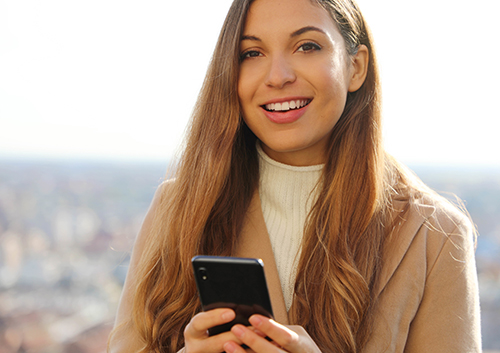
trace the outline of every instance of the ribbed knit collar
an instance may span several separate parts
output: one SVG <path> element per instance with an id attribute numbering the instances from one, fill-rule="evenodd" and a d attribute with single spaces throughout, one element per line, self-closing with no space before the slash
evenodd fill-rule
<path id="1" fill-rule="evenodd" d="M 323 169 L 324 165 L 325 164 L 321 164 L 309 166 L 294 166 L 286 164 L 276 161 L 268 156 L 263 150 L 259 141 L 257 141 L 256 145 L 257 151 L 262 161 L 268 164 L 278 168 L 298 172 L 302 172 L 319 171 Z"/>
<path id="2" fill-rule="evenodd" d="M 317 198 L 317 184 L 321 177 L 323 165 L 303 166 L 290 166 L 271 159 L 262 149 L 258 142 L 257 147 L 259 158 L 260 179 L 259 190 L 262 211 L 272 247 L 279 276 L 287 310 L 289 310 L 293 300 L 294 285 L 297 271 L 297 260 L 300 253 L 300 247 L 303 235 L 306 218 Z"/>

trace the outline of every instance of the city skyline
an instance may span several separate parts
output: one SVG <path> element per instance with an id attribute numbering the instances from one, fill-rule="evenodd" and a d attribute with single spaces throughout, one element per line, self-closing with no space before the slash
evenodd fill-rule
<path id="1" fill-rule="evenodd" d="M 0 352 L 19 353 L 23 350 L 35 353 L 104 353 L 107 335 L 111 329 L 128 265 L 130 251 L 157 186 L 161 183 L 165 170 L 163 163 L 118 163 L 37 161 L 21 163 L 13 160 L 0 162 Z M 498 257 L 500 246 L 500 170 L 490 174 L 467 168 L 443 171 L 422 168 L 415 170 L 429 186 L 439 191 L 455 193 L 464 201 L 479 231 L 476 259 L 478 268 L 482 315 L 483 344 L 485 349 L 500 349 L 500 338 L 497 333 L 500 322 L 500 261 Z M 2 350 L 9 345 L 12 349 Z M 98 346 L 87 347 L 91 343 Z"/>

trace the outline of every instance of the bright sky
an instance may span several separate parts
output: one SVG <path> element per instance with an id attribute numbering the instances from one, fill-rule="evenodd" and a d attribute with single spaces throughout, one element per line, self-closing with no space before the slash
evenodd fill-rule
<path id="1" fill-rule="evenodd" d="M 199 90 L 219 31 L 230 4 L 229 0 L 149 1 L 99 0 L 0 0 L 0 156 L 143 159 L 167 160 L 179 144 Z M 500 165 L 500 114 L 496 104 L 500 91 L 499 47 L 498 43 L 500 2 L 496 0 L 421 0 L 417 2 L 396 0 L 358 0 L 374 35 L 381 68 L 384 97 L 384 131 L 387 149 L 405 163 Z"/>

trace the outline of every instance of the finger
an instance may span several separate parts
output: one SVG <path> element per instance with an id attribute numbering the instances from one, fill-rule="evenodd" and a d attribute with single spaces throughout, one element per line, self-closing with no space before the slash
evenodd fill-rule
<path id="1" fill-rule="evenodd" d="M 232 341 L 226 341 L 223 346 L 224 352 L 229 353 L 246 353 L 244 349 L 238 344 Z"/>
<path id="2" fill-rule="evenodd" d="M 202 346 L 205 347 L 209 346 L 211 347 L 215 347 L 217 348 L 217 352 L 221 352 L 225 349 L 223 348 L 226 342 L 232 342 L 239 346 L 244 343 L 236 337 L 233 332 L 229 331 L 228 331 L 214 336 L 212 336 L 205 340 L 203 340 Z"/>
<path id="3" fill-rule="evenodd" d="M 300 338 L 299 334 L 285 326 L 280 324 L 273 320 L 263 316 L 259 315 L 253 315 L 249 320 L 249 321 L 255 329 L 263 333 L 274 341 L 278 345 L 284 348 L 289 351 L 298 352 L 302 351 L 300 343 Z"/>
<path id="4" fill-rule="evenodd" d="M 235 314 L 233 310 L 224 308 L 222 309 L 215 309 L 205 312 L 199 313 L 193 317 L 186 327 L 184 333 L 186 337 L 195 338 L 202 338 L 208 336 L 208 329 L 212 327 L 220 325 L 229 322 L 235 318 Z"/>
<path id="5" fill-rule="evenodd" d="M 266 339 L 248 328 L 242 325 L 234 325 L 231 330 L 240 341 L 250 347 L 253 351 L 258 352 L 267 352 L 272 353 L 283 352 L 274 342 L 270 342 Z M 237 348 L 233 350 L 228 350 L 229 353 L 238 353 L 245 352 L 240 350 Z M 227 344 L 228 347 L 224 346 L 224 348 L 234 348 L 234 346 Z"/>
<path id="6" fill-rule="evenodd" d="M 230 341 L 237 345 L 241 345 L 242 343 L 232 332 L 228 331 L 217 335 L 200 339 L 196 339 L 186 340 L 185 345 L 186 351 L 192 352 L 215 353 L 219 353 L 224 351 L 225 344 Z"/>
<path id="7" fill-rule="evenodd" d="M 256 327 L 251 326 L 249 327 L 248 328 L 253 331 L 260 336 L 265 338 L 267 335 L 264 333 L 255 328 Z"/>

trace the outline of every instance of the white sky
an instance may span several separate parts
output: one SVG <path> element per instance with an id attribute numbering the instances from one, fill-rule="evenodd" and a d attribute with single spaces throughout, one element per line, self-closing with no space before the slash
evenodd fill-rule
<path id="1" fill-rule="evenodd" d="M 219 31 L 230 4 L 230 0 L 148 1 L 104 0 L 0 0 L 0 156 L 136 159 L 167 160 L 178 146 L 196 98 Z M 417 1 L 385 0 L 358 0 L 374 35 L 381 68 L 384 97 L 384 131 L 387 149 L 404 162 L 416 164 L 483 164 L 500 166 L 500 112 L 495 104 L 500 93 L 500 51 L 498 47 L 500 0 L 423 0 Z"/>

